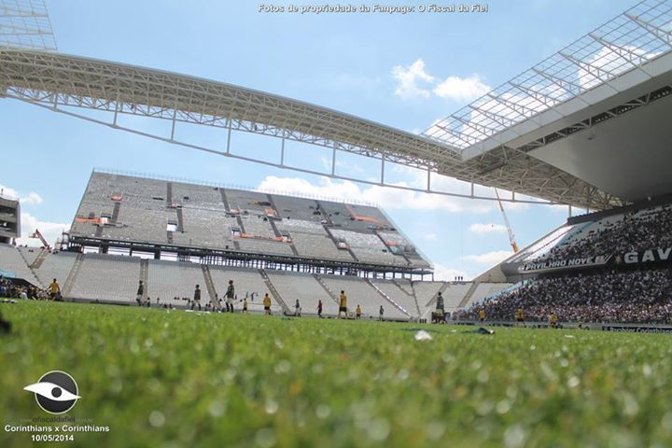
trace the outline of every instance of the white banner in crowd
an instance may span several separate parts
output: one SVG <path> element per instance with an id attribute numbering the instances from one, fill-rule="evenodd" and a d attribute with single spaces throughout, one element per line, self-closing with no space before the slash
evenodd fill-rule
<path id="1" fill-rule="evenodd" d="M 606 265 L 611 256 L 595 256 L 591 257 L 586 257 L 563 260 L 551 260 L 539 262 L 525 263 L 518 267 L 518 273 L 527 273 L 548 271 L 561 270 L 580 267 L 599 266 Z"/>

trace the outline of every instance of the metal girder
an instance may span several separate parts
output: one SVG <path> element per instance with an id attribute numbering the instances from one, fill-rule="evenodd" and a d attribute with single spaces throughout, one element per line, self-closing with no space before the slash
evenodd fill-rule
<path id="1" fill-rule="evenodd" d="M 531 161 L 520 148 L 511 148 L 489 154 L 488 167 L 496 167 L 485 171 L 483 165 L 463 161 L 460 155 L 445 144 L 324 108 L 239 87 L 186 76 L 107 62 L 43 52 L 0 50 L 0 86 L 5 97 L 15 98 L 53 110 L 141 135 L 199 150 L 281 168 L 375 185 L 384 185 L 411 191 L 425 191 L 453 196 L 495 200 L 494 197 L 467 195 L 453 192 L 437 191 L 431 187 L 430 179 L 433 173 L 544 199 L 551 202 L 594 207 L 599 200 L 585 194 L 586 189 L 583 183 L 566 193 L 567 183 L 562 179 L 574 177 L 540 161 Z M 339 150 L 373 158 L 382 164 L 391 162 L 422 169 L 427 175 L 427 189 L 385 184 L 383 165 L 380 181 L 342 176 L 334 171 L 327 173 L 284 165 L 284 142 L 290 140 L 303 142 L 332 149 L 334 158 Z M 275 137 L 281 140 L 282 150 L 277 163 L 229 152 L 231 131 L 246 132 Z M 175 140 L 175 123 L 189 123 L 220 128 L 228 131 L 226 150 L 204 147 L 188 141 Z M 116 119 L 121 113 L 172 121 L 170 135 L 161 136 L 123 127 Z M 109 123 L 75 113 L 78 107 L 108 112 L 112 118 Z M 436 129 L 453 135 L 465 145 L 474 143 L 479 138 L 445 127 L 440 122 Z M 514 104 L 506 98 L 497 97 L 497 103 L 520 114 L 530 111 L 524 105 Z M 481 132 L 495 133 L 499 127 L 486 127 L 477 122 L 465 124 Z M 483 117 L 494 116 L 494 112 L 487 111 Z M 529 202 L 523 198 L 515 202 Z"/>
<path id="2" fill-rule="evenodd" d="M 470 144 L 476 141 L 476 139 L 456 130 L 454 130 L 437 123 L 435 126 L 443 131 L 448 134 L 452 135 L 457 139 L 467 144 Z"/>
<path id="3" fill-rule="evenodd" d="M 617 75 L 613 72 L 605 69 L 601 67 L 581 60 L 570 54 L 564 52 L 560 52 L 561 55 L 569 61 L 577 65 L 580 69 L 589 74 L 602 83 L 605 83 Z"/>
<path id="4" fill-rule="evenodd" d="M 550 73 L 533 68 L 532 70 L 540 76 L 562 89 L 566 92 L 570 94 L 579 94 L 582 90 L 580 86 L 575 83 L 550 74 Z"/>
<path id="5" fill-rule="evenodd" d="M 461 118 L 456 118 L 462 125 L 470 128 L 482 135 L 491 135 L 499 129 L 495 129 L 469 120 L 465 120 Z"/>
<path id="6" fill-rule="evenodd" d="M 151 70 L 75 57 L 41 53 L 1 50 L 0 57 L 4 84 L 11 88 L 11 94 L 32 101 L 45 101 L 60 105 L 84 107 L 113 112 L 131 114 L 233 129 L 284 138 L 360 154 L 372 151 L 385 154 L 388 160 L 421 167 L 434 166 L 433 158 L 459 158 L 448 146 L 422 137 L 308 104 L 234 86 Z"/>
<path id="7" fill-rule="evenodd" d="M 513 101 L 503 96 L 496 96 L 488 94 L 493 100 L 505 106 L 519 115 L 519 119 L 514 122 L 519 123 L 522 119 L 529 118 L 536 115 L 537 111 L 515 101 Z"/>
<path id="8" fill-rule="evenodd" d="M 44 0 L 31 0 L 27 1 L 15 0 L 0 0 L 0 45 L 21 48 L 33 48 L 45 50 L 56 50 L 57 46 L 50 22 L 48 12 Z"/>
<path id="9" fill-rule="evenodd" d="M 672 31 L 667 31 L 648 22 L 643 20 L 639 17 L 633 14 L 626 12 L 625 14 L 628 18 L 653 35 L 660 40 L 668 45 L 672 46 Z"/>
<path id="10" fill-rule="evenodd" d="M 493 112 L 489 110 L 476 108 L 475 106 L 470 105 L 469 107 L 473 109 L 475 112 L 479 113 L 500 124 L 500 126 L 507 127 L 514 125 L 516 121 L 506 116 Z"/>
<path id="11" fill-rule="evenodd" d="M 604 48 L 607 48 L 614 53 L 629 63 L 637 66 L 641 69 L 640 65 L 646 62 L 646 58 L 632 50 L 617 44 L 609 41 L 602 37 L 597 35 L 594 33 L 590 33 L 589 36 L 597 41 L 602 44 Z"/>
<path id="12" fill-rule="evenodd" d="M 539 91 L 533 88 L 524 86 L 520 84 L 510 81 L 511 85 L 529 97 L 543 104 L 549 108 L 556 104 L 562 101 L 550 95 Z"/>

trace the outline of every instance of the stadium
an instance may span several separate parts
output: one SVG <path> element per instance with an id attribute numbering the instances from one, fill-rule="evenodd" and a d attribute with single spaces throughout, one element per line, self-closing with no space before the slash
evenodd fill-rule
<path id="1" fill-rule="evenodd" d="M 411 132 L 301 100 L 175 72 L 58 52 L 43 2 L 4 1 L 1 6 L 0 99 L 85 121 L 89 126 L 252 166 L 259 171 L 281 169 L 403 193 L 486 203 L 501 210 L 512 251 L 502 261 L 469 278 L 437 278 L 437 268 L 416 239 L 379 204 L 342 196 L 335 189 L 332 196 L 182 178 L 178 167 L 189 153 L 179 152 L 170 175 L 89 166 L 71 222 L 54 243 L 21 222 L 30 200 L 0 193 L 0 263 L 3 330 L 0 360 L 10 368 L 0 384 L 10 392 L 2 403 L 2 446 L 28 446 L 39 441 L 72 442 L 77 446 L 383 446 L 665 446 L 672 442 L 672 408 L 665 400 L 670 370 L 666 334 L 672 331 L 672 181 L 669 175 L 672 103 L 672 3 L 668 0 L 643 0 L 498 87 L 421 132 Z M 69 418 L 62 440 L 51 437 L 58 420 L 46 429 L 18 423 L 44 421 L 24 388 L 49 371 L 66 371 L 78 380 L 81 397 Z M 569 218 L 519 250 L 505 207 L 567 207 Z M 195 137 L 202 131 L 218 133 L 217 146 Z M 324 156 L 293 157 L 291 151 L 308 147 Z M 41 242 L 38 248 L 15 243 L 28 235 Z M 339 170 L 343 160 L 362 160 L 356 169 Z M 410 171 L 419 181 L 413 184 L 393 179 Z M 247 148 L 259 143 L 263 151 L 237 151 L 236 142 Z"/>

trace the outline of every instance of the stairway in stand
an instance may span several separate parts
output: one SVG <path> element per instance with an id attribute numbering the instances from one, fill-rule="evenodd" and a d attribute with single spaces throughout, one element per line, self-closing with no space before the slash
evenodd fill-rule
<path id="1" fill-rule="evenodd" d="M 368 279 L 365 279 L 366 284 L 367 283 L 377 291 L 377 293 L 390 303 L 390 304 L 409 317 L 409 318 L 412 317 L 411 313 L 410 313 L 400 305 L 396 302 L 383 291 L 379 288 L 372 282 Z"/>
<path id="2" fill-rule="evenodd" d="M 283 309 L 283 313 L 287 314 L 291 314 L 292 312 L 275 287 L 266 273 L 264 269 L 259 269 L 259 272 L 262 277 L 272 296 L 275 300 L 281 307 Z"/>
<path id="3" fill-rule="evenodd" d="M 337 295 L 330 289 L 318 274 L 313 274 L 313 276 L 327 293 L 330 298 L 338 305 L 340 305 L 339 299 Z"/>
<path id="4" fill-rule="evenodd" d="M 472 297 L 480 283 L 481 282 L 473 282 L 470 288 L 465 295 L 456 308 L 460 309 L 465 307 Z"/>
<path id="5" fill-rule="evenodd" d="M 78 254 L 74 263 L 63 285 L 62 290 L 62 295 L 65 299 L 65 297 L 71 297 L 72 290 L 78 274 L 82 264 L 84 260 L 84 254 Z"/>
<path id="6" fill-rule="evenodd" d="M 213 309 L 219 309 L 219 304 L 217 298 L 218 297 L 217 293 L 208 265 L 205 264 L 201 265 L 204 276 L 206 286 L 208 294 L 210 298 L 211 305 L 213 306 Z"/>

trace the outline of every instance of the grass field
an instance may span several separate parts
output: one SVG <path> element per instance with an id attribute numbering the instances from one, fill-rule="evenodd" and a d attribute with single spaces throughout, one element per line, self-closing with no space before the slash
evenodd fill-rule
<path id="1" fill-rule="evenodd" d="M 470 447 L 569 446 L 619 447 L 672 446 L 672 345 L 669 335 L 618 334 L 581 330 L 499 329 L 491 336 L 468 333 L 465 327 L 269 317 L 252 315 L 220 315 L 93 305 L 33 302 L 0 305 L 0 311 L 15 327 L 11 335 L 0 335 L 0 447 L 31 446 L 30 434 L 6 432 L 5 426 L 47 416 L 23 387 L 37 381 L 47 370 L 65 370 L 77 380 L 81 398 L 68 415 L 110 428 L 110 433 L 77 433 L 74 440 L 57 446 L 152 447 L 211 446 L 215 447 L 432 446 Z M 420 327 L 430 332 L 434 339 L 417 342 L 413 336 Z"/>

